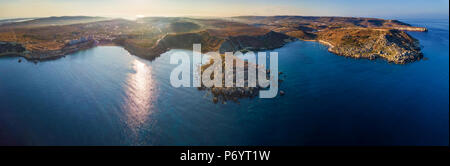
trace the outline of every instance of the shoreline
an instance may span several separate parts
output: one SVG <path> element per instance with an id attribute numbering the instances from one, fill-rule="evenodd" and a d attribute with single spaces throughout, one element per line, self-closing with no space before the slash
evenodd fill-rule
<path id="1" fill-rule="evenodd" d="M 65 52 L 65 53 L 52 56 L 40 57 L 39 58 L 35 57 L 28 56 L 24 53 L 16 52 L 1 53 L 0 58 L 3 57 L 21 57 L 28 61 L 35 62 L 40 62 L 47 61 L 56 60 L 77 52 L 90 49 L 97 47 L 108 46 L 115 46 L 120 47 L 124 49 L 131 55 L 148 60 L 150 60 L 150 61 L 172 49 L 182 49 L 184 48 L 168 48 L 163 52 L 162 53 L 155 56 L 148 57 L 142 56 L 141 56 L 131 53 L 134 52 L 125 46 L 112 42 L 107 42 L 109 43 L 105 43 L 94 45 L 89 47 L 85 47 L 78 49 Z M 328 49 L 327 51 L 335 55 L 339 56 L 348 57 L 356 59 L 365 59 L 374 60 L 374 59 L 363 57 L 358 57 L 342 55 L 332 51 L 330 50 L 335 47 L 334 45 L 326 41 L 320 40 L 305 40 L 298 38 L 295 39 L 287 42 L 285 42 L 282 46 L 269 49 L 254 49 L 250 50 L 251 51 L 268 51 L 273 50 L 284 47 L 286 45 L 297 41 L 314 42 L 321 44 L 327 47 Z M 240 52 L 245 51 L 250 51 L 246 49 L 236 50 Z M 394 63 L 397 64 L 405 64 L 403 63 Z M 191 51 L 193 49 L 185 49 L 186 50 L 190 50 Z M 384 59 L 388 62 L 391 62 L 386 59 Z M 204 53 L 208 53 L 206 52 L 202 52 L 202 54 Z M 220 50 L 215 50 L 218 51 Z"/>
<path id="2" fill-rule="evenodd" d="M 31 30 L 23 29 L 20 35 L 13 40 L 10 33 L 6 31 L 3 37 L 5 42 L 0 42 L 0 55 L 19 56 L 32 61 L 44 61 L 58 59 L 67 55 L 98 46 L 119 46 L 125 49 L 131 54 L 151 61 L 171 49 L 183 49 L 192 50 L 193 44 L 202 44 L 202 53 L 219 51 L 219 53 L 232 52 L 264 51 L 276 49 L 297 40 L 317 42 L 328 47 L 328 51 L 339 56 L 373 59 L 380 58 L 400 64 L 412 62 L 421 59 L 419 43 L 404 31 L 414 31 L 425 32 L 429 29 L 422 27 L 418 27 L 397 21 L 367 18 L 341 18 L 328 20 L 321 17 L 297 17 L 285 16 L 281 18 L 273 17 L 264 17 L 264 20 L 242 17 L 242 24 L 232 24 L 222 27 L 215 27 L 215 25 L 222 22 L 206 22 L 199 20 L 195 23 L 206 27 L 194 30 L 175 32 L 164 32 L 160 30 L 155 34 L 150 33 L 153 29 L 147 31 L 152 35 L 142 36 L 144 33 L 137 35 L 132 33 L 122 34 L 122 31 L 130 31 L 137 30 L 129 27 L 142 28 L 140 24 L 131 21 L 115 20 L 103 23 L 100 30 L 109 30 L 98 32 L 99 28 L 87 29 L 82 29 L 81 25 L 90 27 L 97 24 L 64 25 L 63 30 L 72 31 L 76 30 L 88 33 L 84 34 L 74 33 L 79 39 L 74 40 L 66 34 L 61 34 L 41 40 L 39 34 L 53 35 L 44 30 L 53 31 L 52 27 L 45 29 L 39 33 L 35 33 Z M 246 23 L 258 22 L 269 27 L 256 27 Z M 365 24 L 343 24 L 353 20 L 361 21 Z M 269 25 L 266 21 L 280 20 L 279 24 Z M 118 23 L 125 26 L 107 29 Z M 298 27 L 293 26 L 300 21 L 305 23 Z M 188 22 L 193 20 L 185 20 Z"/>
<path id="3" fill-rule="evenodd" d="M 30 52 L 26 50 L 22 52 L 11 52 L 1 53 L 0 56 L 16 56 L 25 58 L 28 61 L 34 61 L 35 63 L 38 61 L 46 61 L 55 60 L 80 51 L 92 48 L 99 46 L 117 46 L 121 47 L 126 50 L 132 55 L 148 60 L 152 60 L 171 49 L 180 49 L 175 46 L 165 45 L 159 45 L 159 42 L 150 48 L 140 48 L 130 44 L 126 43 L 119 43 L 112 41 L 102 42 L 98 42 L 91 41 L 71 46 L 66 46 L 61 49 L 57 50 L 52 50 L 40 52 Z M 325 40 L 317 39 L 303 39 L 294 37 L 290 37 L 289 40 L 284 38 L 280 44 L 269 48 L 251 48 L 239 46 L 230 48 L 227 52 L 235 52 L 239 51 L 243 52 L 250 51 L 267 51 L 272 50 L 283 47 L 287 44 L 292 42 L 299 41 L 316 42 L 328 47 L 328 51 L 338 56 L 351 57 L 357 59 L 368 59 L 373 60 L 377 57 L 365 57 L 352 55 L 352 56 L 337 53 L 332 49 L 337 47 L 330 42 Z M 212 51 L 216 51 L 221 52 L 220 47 L 213 50 L 206 50 L 201 52 L 204 53 Z M 382 58 L 389 62 L 393 62 L 396 64 L 406 64 L 404 63 L 398 63 L 394 61 L 381 57 Z M 13 42 L 2 42 L 9 44 L 18 44 Z M 192 50 L 192 48 L 181 48 L 181 49 Z M 165 39 L 164 37 L 158 40 L 159 41 Z M 219 46 L 223 46 L 224 42 L 219 45 Z M 272 40 L 282 40 L 276 38 Z M 422 59 L 421 57 L 416 60 Z M 20 44 L 21 48 L 23 46 Z"/>

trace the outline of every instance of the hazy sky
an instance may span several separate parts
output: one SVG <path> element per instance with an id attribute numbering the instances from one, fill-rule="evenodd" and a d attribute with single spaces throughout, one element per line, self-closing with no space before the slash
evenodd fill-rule
<path id="1" fill-rule="evenodd" d="M 0 0 L 0 18 L 23 17 L 40 17 L 49 16 L 80 15 L 122 17 L 126 17 L 130 18 L 138 16 L 226 16 L 249 15 L 287 15 L 342 16 L 381 17 L 391 18 L 422 17 L 432 17 L 436 16 L 448 18 L 449 4 L 449 0 Z"/>

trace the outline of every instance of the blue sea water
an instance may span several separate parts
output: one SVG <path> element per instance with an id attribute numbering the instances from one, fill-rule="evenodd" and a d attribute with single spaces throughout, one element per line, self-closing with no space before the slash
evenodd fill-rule
<path id="1" fill-rule="evenodd" d="M 374 61 L 341 57 L 328 52 L 326 47 L 316 42 L 296 41 L 276 50 L 279 54 L 279 70 L 283 72 L 283 82 L 279 88 L 287 93 L 272 99 L 243 99 L 238 103 L 214 104 L 207 92 L 200 91 L 195 88 L 175 88 L 170 85 L 169 74 L 176 65 L 169 64 L 170 55 L 179 52 L 192 53 L 186 50 L 171 50 L 153 61 L 145 60 L 131 55 L 121 47 L 104 46 L 78 52 L 57 60 L 35 63 L 24 61 L 20 64 L 17 57 L 0 57 L 0 145 L 448 145 L 449 135 L 449 20 L 402 20 L 415 25 L 428 27 L 430 32 L 407 32 L 420 41 L 426 59 L 405 65 L 390 64 L 383 60 Z"/>

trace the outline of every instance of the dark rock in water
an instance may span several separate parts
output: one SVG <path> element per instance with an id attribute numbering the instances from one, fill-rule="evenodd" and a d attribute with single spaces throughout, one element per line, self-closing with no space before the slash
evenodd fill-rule
<path id="1" fill-rule="evenodd" d="M 18 63 L 21 63 L 23 61 L 20 59 L 19 58 Z"/>
<path id="2" fill-rule="evenodd" d="M 284 72 L 279 72 L 279 75 L 282 75 L 283 73 Z"/>
<path id="3" fill-rule="evenodd" d="M 39 62 L 36 60 L 34 60 L 33 63 L 36 64 Z"/>
<path id="4" fill-rule="evenodd" d="M 214 103 L 217 103 L 218 102 L 218 98 L 216 97 L 214 97 L 213 100 Z"/>
<path id="5" fill-rule="evenodd" d="M 281 90 L 280 90 L 279 94 L 280 92 L 280 96 L 284 96 L 285 94 L 285 92 Z"/>
<path id="6" fill-rule="evenodd" d="M 426 57 L 425 57 L 422 59 L 425 61 L 430 59 Z"/>

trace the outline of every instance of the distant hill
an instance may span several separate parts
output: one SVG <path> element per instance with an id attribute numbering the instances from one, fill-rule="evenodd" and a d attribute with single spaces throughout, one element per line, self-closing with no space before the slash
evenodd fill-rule
<path id="1" fill-rule="evenodd" d="M 16 22 L 18 21 L 7 22 L 3 24 L 0 24 L 1 27 L 15 28 L 28 27 L 26 28 L 33 27 L 53 26 L 55 25 L 66 25 L 84 23 L 94 22 L 99 21 L 108 20 L 111 18 L 100 17 L 80 16 L 63 16 L 59 17 L 54 17 L 40 18 L 22 21 Z"/>
<path id="2" fill-rule="evenodd" d="M 264 25 L 276 26 L 291 27 L 296 26 L 296 28 L 302 28 L 316 29 L 321 29 L 329 27 L 333 27 L 337 28 L 353 26 L 355 27 L 370 28 L 392 28 L 404 30 L 403 28 L 412 28 L 408 30 L 422 31 L 426 30 L 421 28 L 414 29 L 409 24 L 401 22 L 397 20 L 387 20 L 375 18 L 351 17 L 326 17 L 304 16 L 247 16 L 239 16 L 237 17 L 232 17 L 234 20 L 251 24 Z"/>
<path id="3" fill-rule="evenodd" d="M 0 25 L 4 24 L 8 24 L 17 22 L 30 21 L 28 20 L 38 19 L 36 18 L 13 18 L 9 19 L 0 19 Z"/>

